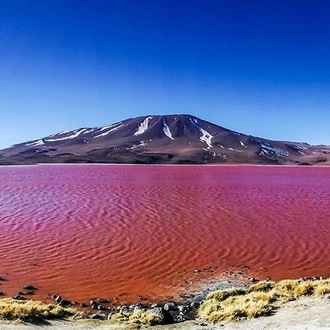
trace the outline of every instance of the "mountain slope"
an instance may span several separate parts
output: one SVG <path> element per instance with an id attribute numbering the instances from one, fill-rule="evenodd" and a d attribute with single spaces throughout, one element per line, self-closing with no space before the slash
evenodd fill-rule
<path id="1" fill-rule="evenodd" d="M 73 131 L 60 132 L 40 139 L 17 144 L 10 148 L 0 150 L 0 164 L 68 163 L 84 163 L 89 162 L 112 163 L 132 163 L 197 164 L 210 163 L 221 164 L 330 164 L 330 146 L 313 146 L 303 143 L 272 141 L 235 132 L 190 115 L 166 115 L 164 116 L 149 116 L 127 119 L 108 126 L 92 128 L 80 128 Z"/>

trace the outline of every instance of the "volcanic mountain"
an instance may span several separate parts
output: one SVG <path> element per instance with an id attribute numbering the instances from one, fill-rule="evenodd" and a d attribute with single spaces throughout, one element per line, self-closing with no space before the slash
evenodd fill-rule
<path id="1" fill-rule="evenodd" d="M 303 164 L 307 165 L 320 164 L 330 165 L 330 146 L 312 146 L 305 143 L 278 141 L 274 141 L 242 134 L 219 126 L 190 115 L 165 115 L 163 116 L 146 116 L 124 120 L 107 126 L 91 128 L 84 127 L 71 131 L 65 131 L 35 140 L 17 144 L 9 148 L 0 150 L 0 164 L 72 163 L 114 163 L 137 164 L 274 164 Z"/>

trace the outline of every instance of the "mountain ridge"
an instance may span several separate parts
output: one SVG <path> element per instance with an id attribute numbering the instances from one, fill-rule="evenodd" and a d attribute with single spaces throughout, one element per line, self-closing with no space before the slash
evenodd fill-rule
<path id="1" fill-rule="evenodd" d="M 0 165 L 50 163 L 113 163 L 136 164 L 249 164 L 300 165 L 330 165 L 330 146 L 313 146 L 303 142 L 276 141 L 252 136 L 237 132 L 188 114 L 180 114 L 176 115 L 149 115 L 126 119 L 103 127 L 84 127 L 69 131 L 63 131 L 35 140 L 19 143 L 11 147 L 0 150 Z"/>

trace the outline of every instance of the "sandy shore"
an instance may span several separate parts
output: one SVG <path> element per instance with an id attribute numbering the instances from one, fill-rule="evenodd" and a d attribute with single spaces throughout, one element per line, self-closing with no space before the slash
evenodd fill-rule
<path id="1" fill-rule="evenodd" d="M 246 329 L 251 330 L 265 329 L 300 330 L 305 329 L 312 330 L 330 329 L 330 296 L 325 297 L 311 298 L 307 297 L 301 298 L 299 300 L 290 302 L 286 304 L 275 313 L 270 316 L 247 320 L 232 322 L 221 323 L 216 325 L 202 325 L 194 321 L 178 324 L 148 327 L 142 327 L 142 329 L 157 330 L 215 330 L 219 329 L 232 330 L 242 330 Z M 27 330 L 36 329 L 59 330 L 69 330 L 73 329 L 82 330 L 94 329 L 101 330 L 105 329 L 112 330 L 134 330 L 139 328 L 135 325 L 111 325 L 105 321 L 99 322 L 84 320 L 78 321 L 54 321 L 37 324 L 25 324 L 12 322 L 0 321 L 0 330 Z"/>

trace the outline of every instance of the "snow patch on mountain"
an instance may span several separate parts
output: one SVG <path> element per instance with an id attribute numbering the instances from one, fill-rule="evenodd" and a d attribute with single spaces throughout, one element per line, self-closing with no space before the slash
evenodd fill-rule
<path id="1" fill-rule="evenodd" d="M 164 134 L 170 138 L 170 139 L 174 140 L 174 139 L 171 132 L 169 127 L 166 122 L 165 117 L 163 120 L 163 130 Z"/>
<path id="2" fill-rule="evenodd" d="M 134 144 L 131 148 L 127 148 L 127 149 L 131 149 L 132 150 L 136 149 L 140 147 L 144 147 L 148 145 L 149 144 L 145 141 L 140 141 L 140 143 L 138 144 Z"/>
<path id="3" fill-rule="evenodd" d="M 149 123 L 149 122 L 152 118 L 152 116 L 149 117 L 148 117 L 139 125 L 138 129 L 134 134 L 134 136 L 140 135 L 147 131 Z"/>
<path id="4" fill-rule="evenodd" d="M 43 140 L 41 139 L 30 143 L 25 144 L 25 146 L 29 147 L 33 147 L 40 146 L 45 144 Z"/>
<path id="5" fill-rule="evenodd" d="M 294 147 L 298 149 L 304 150 L 308 150 L 308 149 L 305 143 L 297 143 L 293 145 L 295 146 Z"/>
<path id="6" fill-rule="evenodd" d="M 82 133 L 83 134 L 87 134 L 92 132 L 96 130 L 97 129 L 93 128 L 91 129 L 85 129 L 87 130 Z"/>
<path id="7" fill-rule="evenodd" d="M 275 154 L 276 156 L 281 157 L 288 157 L 289 155 L 290 154 L 286 151 L 279 148 L 277 148 L 268 144 L 264 143 L 260 143 L 260 145 L 262 149 L 260 153 L 259 154 L 261 155 L 268 154 L 269 156 L 270 152 Z"/>
<path id="8" fill-rule="evenodd" d="M 114 128 L 112 128 L 109 130 L 93 137 L 93 138 L 97 138 L 103 136 L 105 136 L 112 132 L 116 131 L 123 126 L 125 125 L 123 124 L 119 124 L 119 126 L 113 127 L 115 125 L 110 126 Z"/>
<path id="9" fill-rule="evenodd" d="M 238 152 L 242 152 L 242 151 L 237 149 L 231 148 L 229 146 L 228 150 Z"/>
<path id="10" fill-rule="evenodd" d="M 120 122 L 106 126 L 103 127 L 99 130 L 100 132 L 105 130 L 110 129 L 116 126 L 118 126 L 122 124 L 122 122 Z"/>
<path id="11" fill-rule="evenodd" d="M 213 137 L 211 134 L 199 126 L 198 123 L 197 119 L 195 119 L 189 118 L 190 122 L 199 130 L 202 135 L 200 138 L 200 141 L 206 143 L 209 149 L 213 147 L 211 143 L 211 141 Z"/>
<path id="12" fill-rule="evenodd" d="M 63 131 L 62 131 L 58 133 L 55 133 L 48 136 L 51 137 L 63 135 L 70 132 L 71 131 L 65 130 Z"/>
<path id="13" fill-rule="evenodd" d="M 45 142 L 54 142 L 66 140 L 72 139 L 77 137 L 81 134 L 87 130 L 87 129 L 83 128 L 85 129 L 78 129 L 73 131 L 73 133 L 67 136 L 63 137 L 56 138 L 50 139 L 45 139 Z M 61 135 L 65 134 L 66 133 L 61 133 Z"/>

